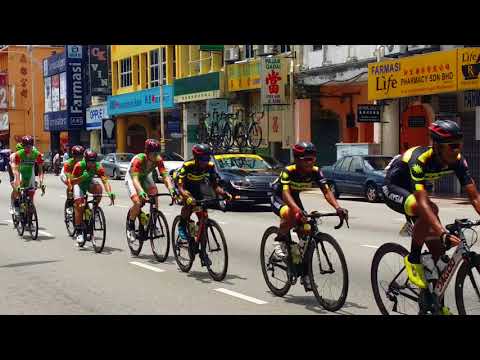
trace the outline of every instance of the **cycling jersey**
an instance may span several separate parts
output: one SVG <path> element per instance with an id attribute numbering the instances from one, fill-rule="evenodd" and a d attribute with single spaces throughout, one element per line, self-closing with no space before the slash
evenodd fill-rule
<path id="1" fill-rule="evenodd" d="M 72 175 L 73 170 L 76 163 L 74 158 L 70 158 L 65 162 L 61 172 L 60 177 L 61 181 L 66 184 L 69 176 L 70 178 Z"/>
<path id="2" fill-rule="evenodd" d="M 457 160 L 453 165 L 442 167 L 439 159 L 435 157 L 431 146 L 419 146 L 408 149 L 403 155 L 395 157 L 386 169 L 387 171 L 385 183 L 396 185 L 411 192 L 418 190 L 424 190 L 427 181 L 432 181 L 440 178 L 446 175 L 455 173 L 462 186 L 468 185 L 473 182 L 466 160 L 459 154 Z"/>
<path id="3" fill-rule="evenodd" d="M 191 160 L 185 162 L 178 172 L 178 184 L 193 185 L 199 184 L 203 182 L 208 178 L 211 183 L 215 183 L 218 181 L 219 177 L 213 162 L 209 162 L 206 169 L 201 169 L 195 165 L 195 160 Z"/>
<path id="4" fill-rule="evenodd" d="M 284 168 L 278 178 L 273 184 L 274 193 L 281 196 L 284 190 L 289 190 L 294 198 L 298 197 L 300 192 L 312 188 L 313 183 L 315 183 L 322 188 L 328 187 L 327 182 L 318 166 L 314 166 L 312 172 L 308 174 L 301 174 L 297 169 L 295 163 Z"/>
<path id="5" fill-rule="evenodd" d="M 151 174 L 154 169 L 157 168 L 161 176 L 164 177 L 168 175 L 168 173 L 164 165 L 163 161 L 159 156 L 159 160 L 155 162 L 149 167 L 147 166 L 148 159 L 146 153 L 141 153 L 134 156 L 131 161 L 128 169 L 128 173 L 130 173 L 132 177 L 137 176 L 142 180 L 146 178 L 150 174 Z"/>
<path id="6" fill-rule="evenodd" d="M 13 163 L 19 167 L 19 171 L 21 179 L 21 187 L 34 187 L 35 171 L 35 164 L 42 165 L 44 161 L 41 153 L 34 146 L 29 154 L 27 154 L 24 149 L 22 149 L 13 154 Z"/>
<path id="7" fill-rule="evenodd" d="M 102 165 L 98 162 L 96 162 L 94 167 L 87 171 L 87 164 L 85 159 L 75 164 L 72 174 L 72 178 L 76 178 L 83 177 L 79 184 L 76 185 L 84 192 L 88 191 L 89 188 L 93 181 L 95 175 L 100 176 L 98 177 L 105 178 L 105 171 Z"/>

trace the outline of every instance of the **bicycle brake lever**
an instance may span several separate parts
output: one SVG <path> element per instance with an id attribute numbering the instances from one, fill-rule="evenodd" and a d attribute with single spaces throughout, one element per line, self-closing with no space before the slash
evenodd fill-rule
<path id="1" fill-rule="evenodd" d="M 340 223 L 336 226 L 333 228 L 337 230 L 339 229 L 343 226 L 344 220 L 344 218 L 340 218 Z"/>

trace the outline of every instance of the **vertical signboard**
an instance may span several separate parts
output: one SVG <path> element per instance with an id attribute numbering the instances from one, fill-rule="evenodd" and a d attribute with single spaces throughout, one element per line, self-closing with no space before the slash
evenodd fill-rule
<path id="1" fill-rule="evenodd" d="M 85 123 L 85 116 L 84 81 L 83 70 L 84 72 L 83 61 L 83 47 L 79 45 L 66 46 L 68 55 L 67 60 L 67 69 L 66 73 L 67 81 L 67 91 L 69 127 L 71 129 L 79 129 L 83 127 Z"/>
<path id="2" fill-rule="evenodd" d="M 88 48 L 89 75 L 90 83 L 90 92 L 91 96 L 103 96 L 110 95 L 110 91 L 108 77 L 108 52 L 107 45 L 89 45 Z"/>
<path id="3" fill-rule="evenodd" d="M 287 68 L 288 64 L 286 59 L 278 57 L 273 57 L 269 58 L 267 57 L 262 59 L 261 74 L 261 101 L 263 105 L 286 105 L 287 103 L 285 93 L 285 87 L 287 83 Z"/>
<path id="4" fill-rule="evenodd" d="M 8 89 L 7 74 L 0 74 L 0 109 L 5 110 L 8 108 Z"/>

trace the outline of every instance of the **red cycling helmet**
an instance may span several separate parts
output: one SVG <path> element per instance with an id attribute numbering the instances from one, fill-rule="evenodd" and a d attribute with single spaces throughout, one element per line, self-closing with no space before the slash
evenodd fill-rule
<path id="1" fill-rule="evenodd" d="M 160 152 L 161 147 L 159 141 L 155 139 L 147 139 L 145 142 L 145 153 L 147 154 L 155 152 Z"/>
<path id="2" fill-rule="evenodd" d="M 93 151 L 89 150 L 86 150 L 84 154 L 85 161 L 90 162 L 97 161 L 97 153 Z"/>
<path id="3" fill-rule="evenodd" d="M 315 146 L 313 143 L 309 142 L 302 141 L 294 145 L 293 150 L 294 157 L 299 157 L 307 155 L 316 155 L 317 151 Z"/>
<path id="4" fill-rule="evenodd" d="M 197 144 L 192 147 L 192 153 L 194 158 L 202 157 L 205 156 L 209 156 L 211 155 L 211 151 L 209 146 L 206 144 Z"/>
<path id="5" fill-rule="evenodd" d="M 85 150 L 83 146 L 79 145 L 74 145 L 76 146 L 71 147 L 71 155 L 75 157 L 76 156 L 82 156 L 84 154 Z"/>
<path id="6" fill-rule="evenodd" d="M 463 139 L 463 133 L 460 127 L 456 122 L 449 120 L 438 120 L 434 122 L 429 126 L 430 134 L 433 142 L 440 143 L 446 143 L 454 141 L 458 141 Z"/>
<path id="7" fill-rule="evenodd" d="M 28 135 L 22 137 L 21 142 L 24 147 L 27 146 L 33 146 L 34 144 L 34 140 L 32 136 Z"/>

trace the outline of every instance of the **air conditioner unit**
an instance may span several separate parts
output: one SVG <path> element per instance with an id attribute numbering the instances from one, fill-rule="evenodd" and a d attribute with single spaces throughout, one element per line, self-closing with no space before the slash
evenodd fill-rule
<path id="1" fill-rule="evenodd" d="M 225 55 L 224 53 L 225 62 L 230 63 L 232 63 L 239 60 L 240 58 L 240 49 L 237 47 L 233 47 L 231 48 L 225 49 Z"/>
<path id="2" fill-rule="evenodd" d="M 264 56 L 273 55 L 277 53 L 278 51 L 278 49 L 276 45 L 262 45 L 264 46 L 260 46 L 260 48 L 256 51 L 256 55 L 259 56 Z"/>

